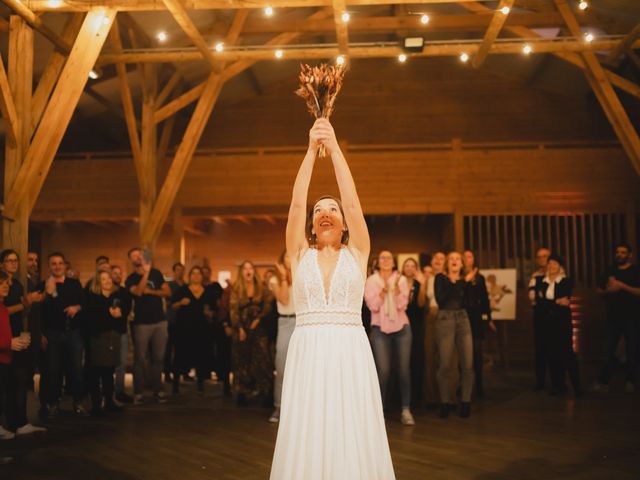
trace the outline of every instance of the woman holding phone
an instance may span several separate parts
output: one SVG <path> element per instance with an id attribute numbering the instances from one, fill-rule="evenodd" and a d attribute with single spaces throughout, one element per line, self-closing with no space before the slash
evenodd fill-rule
<path id="1" fill-rule="evenodd" d="M 93 279 L 87 301 L 87 328 L 89 337 L 88 348 L 88 357 L 90 368 L 90 391 L 92 403 L 92 414 L 99 415 L 103 413 L 102 403 L 104 399 L 104 410 L 111 412 L 118 412 L 122 410 L 113 400 L 115 367 L 120 364 L 120 339 L 122 332 L 126 330 L 126 320 L 129 313 L 125 296 L 125 292 L 113 283 L 110 272 L 102 271 Z"/>

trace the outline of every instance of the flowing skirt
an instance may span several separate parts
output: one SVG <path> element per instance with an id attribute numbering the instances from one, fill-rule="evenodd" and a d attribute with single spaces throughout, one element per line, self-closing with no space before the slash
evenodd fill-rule
<path id="1" fill-rule="evenodd" d="M 270 480 L 395 480 L 385 426 L 379 384 L 370 344 L 363 328 L 358 326 L 320 325 L 316 326 L 297 326 L 291 338 L 286 361 L 280 421 Z"/>

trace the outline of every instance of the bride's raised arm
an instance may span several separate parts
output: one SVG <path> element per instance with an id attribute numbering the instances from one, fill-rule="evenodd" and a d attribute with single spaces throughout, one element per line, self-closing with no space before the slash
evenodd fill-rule
<path id="1" fill-rule="evenodd" d="M 306 227 L 307 203 L 308 191 L 319 144 L 316 122 L 310 132 L 309 137 L 309 146 L 306 154 L 301 164 L 296 177 L 294 185 L 286 230 L 286 247 L 290 258 L 295 266 L 300 258 L 300 253 L 308 247 L 305 228 Z"/>
<path id="2" fill-rule="evenodd" d="M 332 126 L 328 120 L 321 118 L 316 121 L 314 128 L 318 126 L 319 140 L 330 153 L 339 189 L 346 222 L 349 230 L 349 244 L 359 252 L 362 256 L 361 260 L 366 264 L 370 251 L 370 239 L 368 230 L 353 178 L 346 160 L 339 146 Z"/>

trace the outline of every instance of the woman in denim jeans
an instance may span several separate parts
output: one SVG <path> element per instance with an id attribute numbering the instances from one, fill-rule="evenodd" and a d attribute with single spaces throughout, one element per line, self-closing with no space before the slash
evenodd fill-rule
<path id="1" fill-rule="evenodd" d="M 397 374 L 400 382 L 402 406 L 401 422 L 405 425 L 414 425 L 415 421 L 410 411 L 411 395 L 410 360 L 411 353 L 412 335 L 411 327 L 406 312 L 410 288 L 406 278 L 394 269 L 394 259 L 391 252 L 384 250 L 379 253 L 378 260 L 378 271 L 367 278 L 365 285 L 365 300 L 368 307 L 371 311 L 371 343 L 379 379 L 383 403 L 385 404 L 386 391 L 392 365 L 397 366 L 398 370 Z"/>
<path id="2" fill-rule="evenodd" d="M 462 390 L 460 416 L 466 418 L 470 416 L 470 404 L 473 382 L 473 343 L 470 322 L 465 308 L 467 304 L 469 286 L 474 280 L 478 272 L 476 268 L 464 275 L 462 267 L 462 257 L 460 253 L 455 251 L 448 254 L 446 263 L 445 272 L 437 275 L 434 284 L 435 295 L 439 309 L 435 331 L 440 361 L 438 372 L 438 381 L 441 400 L 440 416 L 444 418 L 448 417 L 450 408 L 450 385 L 453 372 L 452 359 L 453 348 L 457 350 L 460 365 Z"/>

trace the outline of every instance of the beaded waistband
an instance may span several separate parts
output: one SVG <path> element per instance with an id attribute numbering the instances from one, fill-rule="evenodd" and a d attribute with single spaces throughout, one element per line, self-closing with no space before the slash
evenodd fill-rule
<path id="1" fill-rule="evenodd" d="M 357 327 L 362 325 L 361 312 L 335 311 L 323 310 L 321 311 L 316 311 L 298 312 L 296 315 L 296 327 L 311 326 L 353 326 Z"/>

